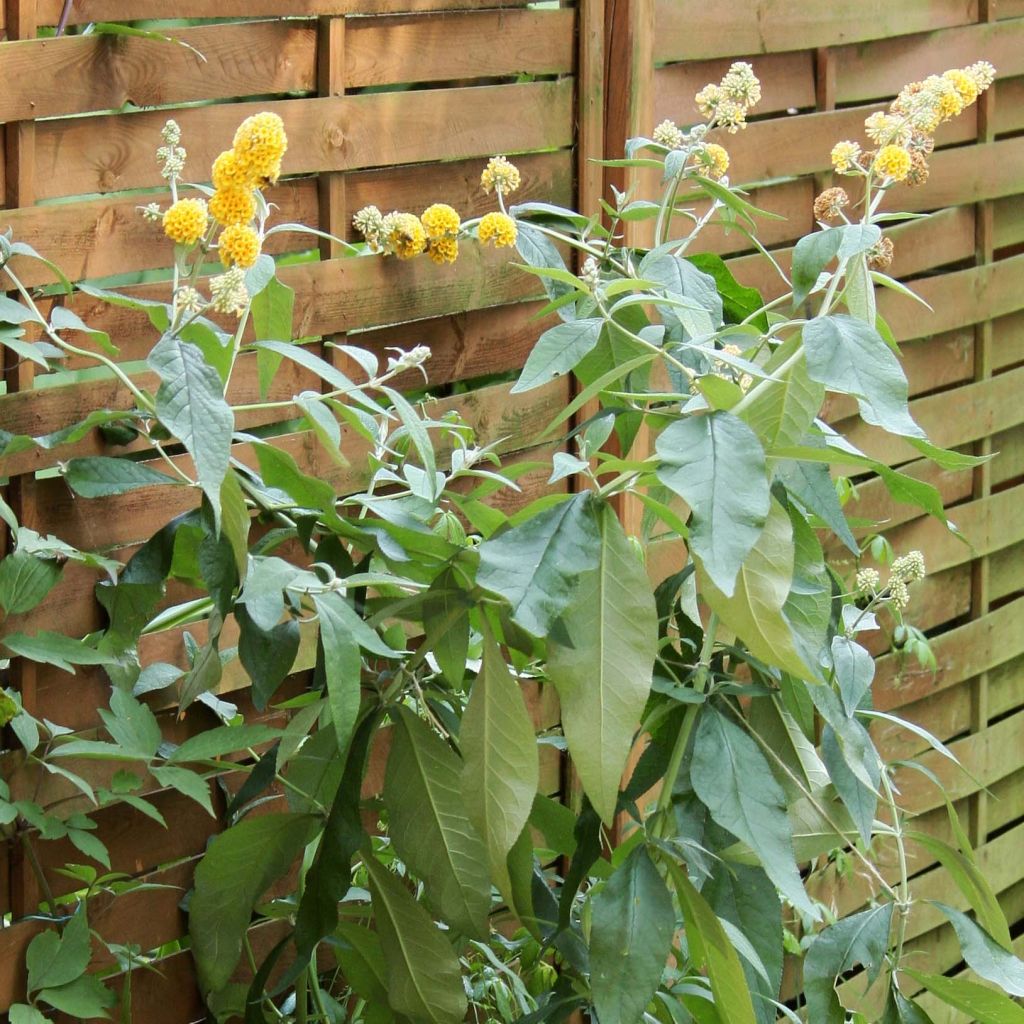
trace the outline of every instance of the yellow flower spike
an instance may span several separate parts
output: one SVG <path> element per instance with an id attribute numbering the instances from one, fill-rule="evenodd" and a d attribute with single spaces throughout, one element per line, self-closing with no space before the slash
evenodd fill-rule
<path id="1" fill-rule="evenodd" d="M 517 226 L 514 220 L 506 214 L 495 212 L 487 214 L 481 219 L 478 230 L 478 237 L 482 243 L 492 242 L 497 247 L 510 247 L 515 244 L 517 236 Z"/>
<path id="2" fill-rule="evenodd" d="M 246 166 L 232 150 L 227 150 L 220 153 L 212 165 L 212 181 L 215 189 L 240 188 L 250 188 L 254 183 L 249 176 Z"/>
<path id="3" fill-rule="evenodd" d="M 257 233 L 250 225 L 234 224 L 225 228 L 221 234 L 218 243 L 221 260 L 225 267 L 236 266 L 245 269 L 252 267 L 256 262 L 260 254 L 261 244 Z"/>
<path id="4" fill-rule="evenodd" d="M 481 185 L 486 194 L 496 189 L 504 196 L 520 188 L 521 176 L 518 168 L 503 156 L 496 156 L 491 158 L 481 175 Z"/>
<path id="5" fill-rule="evenodd" d="M 287 139 L 282 119 L 272 112 L 262 112 L 245 119 L 234 134 L 233 150 L 238 160 L 245 169 L 251 181 L 262 185 L 275 182 L 280 174 L 282 158 L 287 149 Z"/>
<path id="6" fill-rule="evenodd" d="M 913 160 L 910 152 L 901 146 L 888 145 L 881 148 L 876 155 L 873 162 L 873 168 L 876 173 L 884 177 L 888 177 L 898 181 L 904 180 L 910 172 L 913 165 Z"/>
<path id="7" fill-rule="evenodd" d="M 450 237 L 434 238 L 430 241 L 427 253 L 432 262 L 438 265 L 452 264 L 457 260 L 459 252 L 459 245 L 457 239 Z"/>
<path id="8" fill-rule="evenodd" d="M 165 234 L 178 244 L 193 245 L 205 234 L 208 223 L 207 205 L 205 201 L 191 198 L 177 200 L 163 215 L 163 226 Z"/>
<path id="9" fill-rule="evenodd" d="M 410 213 L 395 212 L 384 218 L 385 242 L 385 249 L 402 259 L 412 259 L 425 251 L 427 239 L 424 226 L 418 217 Z"/>
<path id="10" fill-rule="evenodd" d="M 223 226 L 248 223 L 253 220 L 256 212 L 256 202 L 251 188 L 245 187 L 234 187 L 218 189 L 211 198 L 209 206 L 210 214 Z"/>
<path id="11" fill-rule="evenodd" d="M 424 228 L 428 239 L 433 240 L 457 235 L 461 225 L 460 215 L 449 205 L 441 203 L 435 203 L 428 207 L 423 213 L 420 219 Z"/>
<path id="12" fill-rule="evenodd" d="M 861 148 L 858 143 L 851 141 L 841 141 L 834 146 L 831 152 L 831 160 L 833 168 L 840 173 L 846 173 L 852 170 L 861 153 Z"/>

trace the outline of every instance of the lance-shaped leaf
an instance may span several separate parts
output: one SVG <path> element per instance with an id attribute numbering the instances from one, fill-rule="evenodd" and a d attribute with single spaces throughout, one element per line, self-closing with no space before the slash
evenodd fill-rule
<path id="1" fill-rule="evenodd" d="M 481 544 L 477 581 L 480 586 L 504 597 L 510 602 L 514 621 L 535 636 L 546 636 L 553 623 L 573 600 L 582 574 L 596 566 L 599 558 L 600 539 L 598 527 L 596 498 L 588 491 L 543 511 Z"/>
<path id="2" fill-rule="evenodd" d="M 694 790 L 717 824 L 749 845 L 778 889 L 794 906 L 816 919 L 819 913 L 806 894 L 796 866 L 784 791 L 775 779 L 768 762 L 754 740 L 738 726 L 712 708 L 701 715 L 694 741 L 691 775 Z"/>
<path id="3" fill-rule="evenodd" d="M 998 944 L 986 931 L 964 914 L 940 902 L 934 903 L 950 921 L 957 935 L 966 962 L 979 976 L 996 984 L 1008 994 L 1020 997 L 1024 996 L 1024 961 Z"/>
<path id="4" fill-rule="evenodd" d="M 853 715 L 871 684 L 875 671 L 874 661 L 868 651 L 846 636 L 838 635 L 832 639 L 831 649 L 834 671 L 843 704 L 848 715 Z"/>
<path id="5" fill-rule="evenodd" d="M 670 871 L 684 917 L 687 938 L 692 958 L 707 970 L 719 1018 L 732 1024 L 755 1024 L 757 1019 L 741 962 L 718 917 L 678 865 L 672 864 Z"/>
<path id="6" fill-rule="evenodd" d="M 492 876 L 504 893 L 508 887 L 506 858 L 530 817 L 539 782 L 539 761 L 533 725 L 524 703 L 520 687 L 513 678 L 493 638 L 485 633 L 482 665 L 462 721 L 460 739 L 463 756 L 462 791 L 469 818 L 486 844 Z"/>
<path id="7" fill-rule="evenodd" d="M 809 1019 L 817 1024 L 843 1024 L 846 1016 L 835 989 L 836 978 L 859 963 L 866 968 L 868 983 L 872 985 L 882 968 L 888 946 L 888 940 L 894 905 L 890 901 L 881 906 L 870 909 L 841 920 L 823 930 L 815 939 L 806 955 L 804 963 L 804 985 Z"/>
<path id="8" fill-rule="evenodd" d="M 543 385 L 573 369 L 597 344 L 605 321 L 601 318 L 588 318 L 558 324 L 543 333 L 531 351 L 518 380 L 511 390 L 512 393 L 521 393 Z"/>
<path id="9" fill-rule="evenodd" d="M 220 522 L 220 488 L 227 470 L 234 423 L 233 412 L 224 397 L 222 381 L 216 369 L 207 363 L 198 347 L 171 336 L 166 336 L 159 341 L 150 354 L 148 364 L 160 377 L 162 382 L 156 396 L 156 412 L 163 425 L 182 442 L 194 459 L 198 481 L 211 504 L 217 530 Z"/>
<path id="10" fill-rule="evenodd" d="M 20 614 L 37 606 L 46 596 L 61 576 L 61 565 L 53 559 L 41 558 L 24 551 L 17 551 L 0 560 L 0 605 L 8 615 Z"/>
<path id="11" fill-rule="evenodd" d="M 609 505 L 600 506 L 598 566 L 583 577 L 574 601 L 561 620 L 571 646 L 549 641 L 549 675 L 558 692 L 561 704 L 563 728 L 574 764 L 586 792 L 603 821 L 610 824 L 614 815 L 621 778 L 638 723 L 650 691 L 657 643 L 657 611 L 644 568 Z"/>
<path id="12" fill-rule="evenodd" d="M 802 333 L 809 377 L 831 390 L 852 395 L 857 399 L 861 416 L 867 422 L 899 435 L 922 438 L 924 433 L 911 417 L 908 407 L 908 388 L 906 378 L 896 356 L 872 326 L 848 315 L 837 314 L 813 319 L 804 326 Z"/>
<path id="13" fill-rule="evenodd" d="M 756 657 L 804 679 L 815 679 L 816 675 L 800 655 L 794 643 L 792 627 L 783 612 L 794 576 L 795 554 L 792 525 L 783 507 L 774 499 L 764 528 L 736 576 L 734 593 L 729 597 L 715 585 L 700 558 L 696 559 L 700 592 L 725 625 L 735 633 Z"/>
<path id="14" fill-rule="evenodd" d="M 424 896 L 432 909 L 462 933 L 479 938 L 486 934 L 486 917 L 490 907 L 490 881 L 487 868 L 487 849 L 469 819 L 461 788 L 462 764 L 449 746 L 412 712 L 403 709 L 396 715 L 393 740 L 385 774 L 384 801 L 388 812 L 391 837 L 397 854 L 424 883 Z"/>
<path id="15" fill-rule="evenodd" d="M 385 959 L 388 997 L 390 1007 L 398 1013 L 440 1024 L 461 1024 L 467 1011 L 467 1000 L 463 987 L 459 962 L 451 947 L 425 910 L 394 875 L 368 854 L 363 859 L 369 877 L 376 922 Z"/>
<path id="16" fill-rule="evenodd" d="M 337 734 L 339 751 L 345 751 L 351 738 L 360 707 L 362 662 L 359 641 L 350 627 L 352 619 L 359 619 L 343 594 L 335 592 L 314 597 L 320 625 L 320 641 L 322 649 L 324 674 L 331 717 Z"/>
<path id="17" fill-rule="evenodd" d="M 189 923 L 193 954 L 204 993 L 216 992 L 227 984 L 241 954 L 244 934 L 249 925 L 253 908 L 264 891 L 289 868 L 301 850 L 312 837 L 321 820 L 313 815 L 277 813 L 246 819 L 217 836 L 196 869 L 194 890 L 189 908 Z"/>
<path id="18" fill-rule="evenodd" d="M 946 1004 L 960 1010 L 978 1024 L 1024 1024 L 1024 1009 L 1017 1002 L 1001 992 L 962 978 L 953 978 L 919 972 L 905 967 L 903 973 L 905 973 Z"/>
<path id="19" fill-rule="evenodd" d="M 86 498 L 104 497 L 122 494 L 135 489 L 157 485 L 181 485 L 181 480 L 153 469 L 146 465 L 129 460 L 110 457 L 97 456 L 71 459 L 64 472 L 65 480 L 74 492 Z"/>
<path id="20" fill-rule="evenodd" d="M 676 923 L 670 893 L 644 847 L 640 845 L 611 876 L 593 902 L 590 954 L 592 998 L 601 1024 L 635 1024 L 642 1019 L 644 1009 L 658 988 L 669 953 Z"/>
<path id="21" fill-rule="evenodd" d="M 800 444 L 821 409 L 825 391 L 824 386 L 809 377 L 805 358 L 801 355 L 783 369 L 780 360 L 784 353 L 792 356 L 791 345 L 783 345 L 764 368 L 768 372 L 779 371 L 775 379 L 761 382 L 738 414 L 754 430 L 769 453 L 773 448 Z"/>
<path id="22" fill-rule="evenodd" d="M 762 532 L 769 509 L 770 497 L 764 451 L 756 434 L 746 423 L 726 411 L 717 411 L 707 415 L 687 417 L 671 424 L 657 439 L 656 449 L 661 461 L 656 475 L 664 485 L 684 499 L 692 510 L 691 544 L 713 582 L 728 597 L 733 596 L 738 570 Z"/>

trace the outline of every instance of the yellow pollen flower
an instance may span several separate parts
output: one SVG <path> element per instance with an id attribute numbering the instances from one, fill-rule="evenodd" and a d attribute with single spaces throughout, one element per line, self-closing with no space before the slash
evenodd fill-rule
<path id="1" fill-rule="evenodd" d="M 952 69 L 945 72 L 942 77 L 952 83 L 963 102 L 965 106 L 971 105 L 977 99 L 979 92 L 978 82 L 965 70 L 959 69 Z"/>
<path id="2" fill-rule="evenodd" d="M 245 269 L 252 267 L 259 257 L 261 244 L 258 234 L 252 227 L 242 224 L 233 224 L 225 228 L 220 236 L 218 244 L 222 263 L 227 267 L 236 266 Z"/>
<path id="3" fill-rule="evenodd" d="M 401 259 L 410 259 L 422 253 L 426 247 L 426 233 L 421 220 L 412 213 L 394 213 L 385 218 L 387 232 L 386 239 L 387 248 Z"/>
<path id="4" fill-rule="evenodd" d="M 481 242 L 485 243 L 492 242 L 497 247 L 509 247 L 515 244 L 517 236 L 517 227 L 515 221 L 507 215 L 499 212 L 493 212 L 485 215 L 479 224 L 478 235 Z"/>
<path id="5" fill-rule="evenodd" d="M 956 87 L 951 84 L 949 88 L 942 91 L 937 100 L 936 112 L 942 122 L 958 115 L 963 111 L 965 104 L 963 99 Z"/>
<path id="6" fill-rule="evenodd" d="M 834 146 L 831 152 L 831 162 L 835 170 L 841 173 L 846 173 L 852 169 L 861 153 L 860 145 L 852 141 L 841 141 Z"/>
<path id="7" fill-rule="evenodd" d="M 254 218 L 256 210 L 256 203 L 251 189 L 247 187 L 234 187 L 218 189 L 211 198 L 209 206 L 210 214 L 223 226 L 248 223 Z"/>
<path id="8" fill-rule="evenodd" d="M 436 264 L 441 265 L 454 263 L 458 258 L 459 247 L 457 239 L 450 237 L 441 237 L 430 240 L 427 255 Z"/>
<path id="9" fill-rule="evenodd" d="M 728 170 L 730 161 L 727 150 L 720 145 L 712 143 L 706 145 L 699 155 L 699 159 L 703 167 L 707 172 L 708 177 L 716 180 L 722 178 Z"/>
<path id="10" fill-rule="evenodd" d="M 207 204 L 203 200 L 187 198 L 178 200 L 163 214 L 163 226 L 165 234 L 178 244 L 193 245 L 204 235 L 208 224 Z"/>
<path id="11" fill-rule="evenodd" d="M 481 185 L 486 194 L 496 189 L 504 196 L 520 188 L 521 176 L 518 168 L 503 156 L 496 156 L 491 158 L 481 175 Z"/>
<path id="12" fill-rule="evenodd" d="M 913 163 L 912 157 L 908 150 L 896 145 L 889 145 L 881 148 L 876 155 L 872 166 L 877 174 L 900 181 L 906 178 L 912 167 Z"/>
<path id="13" fill-rule="evenodd" d="M 271 183 L 277 180 L 280 173 L 282 158 L 287 149 L 287 139 L 282 119 L 272 112 L 262 112 L 245 119 L 236 131 L 233 142 L 233 149 L 239 161 L 245 168 L 251 180 L 261 183 Z"/>
<path id="14" fill-rule="evenodd" d="M 254 183 L 249 176 L 246 166 L 233 151 L 227 150 L 220 153 L 212 165 L 212 181 L 215 189 L 251 187 Z"/>
<path id="15" fill-rule="evenodd" d="M 432 240 L 457 235 L 461 223 L 459 215 L 449 204 L 435 203 L 428 207 L 421 216 L 421 221 L 426 232 L 427 238 Z"/>

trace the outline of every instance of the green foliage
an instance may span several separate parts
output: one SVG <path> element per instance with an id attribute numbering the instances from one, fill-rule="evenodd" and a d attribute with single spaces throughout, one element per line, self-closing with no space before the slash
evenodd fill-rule
<path id="1" fill-rule="evenodd" d="M 877 474 L 892 496 L 947 523 L 938 490 L 857 450 L 818 419 L 827 392 L 853 395 L 864 421 L 905 439 L 947 471 L 977 463 L 929 444 L 909 412 L 907 383 L 887 327 L 876 317 L 867 254 L 880 242 L 879 183 L 867 175 L 862 220 L 814 232 L 795 247 L 790 293 L 771 303 L 737 282 L 718 256 L 689 252 L 710 222 L 752 233 L 759 214 L 732 185 L 710 177 L 700 132 L 675 145 L 632 139 L 622 166 L 658 167 L 665 190 L 660 202 L 612 195 L 605 221 L 540 202 L 514 207 L 519 257 L 541 283 L 560 321 L 541 335 L 511 392 L 525 393 L 573 372 L 577 394 L 537 441 L 568 432 L 550 464 L 553 492 L 509 513 L 486 502 L 538 463 L 507 469 L 455 414 L 438 415 L 392 386 L 429 356 L 421 347 L 387 359 L 345 344 L 348 374 L 292 336 L 295 298 L 265 253 L 246 275 L 239 328 L 229 336 L 199 313 L 84 286 L 86 295 L 146 314 L 159 336 L 147 361 L 161 383 L 151 396 L 111 360 L 113 342 L 93 330 L 97 361 L 121 383 L 129 400 L 41 437 L 0 435 L 7 453 L 80 442 L 97 428 L 162 460 L 162 467 L 108 454 L 70 459 L 60 470 L 80 502 L 173 483 L 195 506 L 159 528 L 125 564 L 30 531 L 0 502 L 13 545 L 0 566 L 3 653 L 73 672 L 80 665 L 107 672 L 111 697 L 88 735 L 34 716 L 13 690 L 0 703 L 25 771 L 51 774 L 89 809 L 120 801 L 162 823 L 146 786 L 170 787 L 215 814 L 215 786 L 227 793 L 226 822 L 198 864 L 188 902 L 190 949 L 212 1013 L 220 1019 L 456 1023 L 466 1018 L 554 1024 L 579 1009 L 607 1024 L 772 1024 L 778 1013 L 817 1024 L 927 1024 L 909 985 L 983 1022 L 1020 1023 L 1024 976 L 1004 915 L 954 814 L 950 842 L 913 830 L 871 734 L 874 665 L 864 632 L 892 629 L 926 662 L 928 640 L 903 615 L 924 567 L 869 539 L 880 525 L 847 519 L 833 471 Z M 94 973 L 86 911 L 99 877 L 92 866 L 67 869 L 89 891 L 68 919 L 54 905 L 27 951 L 27 1002 L 11 1008 L 12 1024 L 40 1024 L 54 1009 L 83 1019 L 108 1013 L 114 998 Z M 978 982 L 920 973 L 904 948 L 911 895 L 906 844 L 913 841 L 944 868 L 975 916 L 940 905 Z M 43 805 L 0 786 L 0 828 L 28 843 L 64 840 L 100 864 L 109 858 L 89 815 Z M 47 322 L 6 262 L 1 267 L 21 298 L 0 298 L 4 345 L 41 366 L 72 350 L 58 332 L 91 330 L 60 305 Z M 68 561 L 97 576 L 96 594 L 107 621 L 84 639 L 5 623 L 50 599 Z M 254 360 L 263 397 L 286 362 L 320 382 L 291 400 L 231 406 L 227 387 L 241 355 Z M 872 883 L 873 903 L 837 920 L 809 894 L 808 878 L 853 863 Z M 246 724 L 220 690 L 242 678 L 276 725 Z M 555 758 L 566 757 L 581 790 L 567 807 L 540 791 Z M 780 1005 L 784 950 L 803 958 L 802 1004 Z M 206 243 L 177 249 L 174 288 L 197 285 Z M 147 636 L 180 627 L 181 657 L 146 663 Z M 188 711 L 189 737 L 171 744 L 151 702 Z M 859 969 L 886 1005 L 855 1004 L 843 979 Z M 705 207 L 687 237 L 670 237 L 692 199 Z M 644 513 L 628 531 L 617 513 L 624 501 Z M 332 471 L 343 468 L 356 493 L 339 495 Z M 851 552 L 829 565 L 829 533 Z M 652 246 L 636 244 L 635 225 L 654 227 Z M 910 727 L 944 757 L 953 754 L 918 726 Z M 271 210 L 257 189 L 260 237 Z M 24 342 L 22 323 L 42 331 L 42 341 Z M 353 437 L 369 454 L 351 466 Z M 290 438 L 300 430 L 324 458 Z M 557 695 L 559 723 L 542 716 Z"/>

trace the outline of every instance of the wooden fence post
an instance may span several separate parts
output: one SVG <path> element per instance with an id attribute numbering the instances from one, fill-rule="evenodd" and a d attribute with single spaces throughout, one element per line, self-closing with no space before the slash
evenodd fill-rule
<path id="1" fill-rule="evenodd" d="M 8 123 L 5 127 L 6 182 L 4 204 L 10 209 L 34 205 L 35 199 L 35 121 L 27 120 Z M 20 844 L 11 843 L 10 906 L 15 920 L 34 912 L 39 905 L 41 891 Z M 33 472 L 29 471 L 10 478 L 7 490 L 7 499 L 19 523 L 31 527 L 36 523 L 36 481 Z M 4 0 L 8 40 L 34 39 L 37 33 L 36 0 Z M 3 374 L 8 394 L 33 390 L 35 363 L 19 357 L 13 350 L 3 349 Z M 34 713 L 38 704 L 36 693 L 37 663 L 28 659 L 15 658 L 10 666 L 10 684 L 19 692 L 23 705 L 30 713 Z"/>

